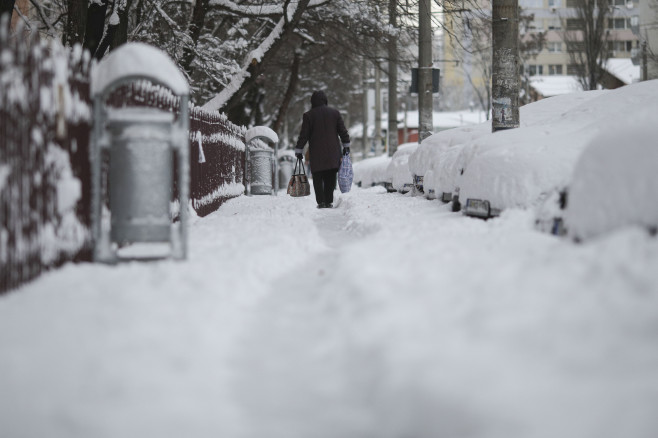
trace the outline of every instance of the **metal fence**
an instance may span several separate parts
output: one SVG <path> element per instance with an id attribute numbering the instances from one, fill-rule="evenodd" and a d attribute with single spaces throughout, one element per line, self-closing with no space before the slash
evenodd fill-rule
<path id="1" fill-rule="evenodd" d="M 89 92 L 89 57 L 79 49 L 64 49 L 58 43 L 40 41 L 37 37 L 13 39 L 0 32 L 0 295 L 36 277 L 45 269 L 55 267 L 67 261 L 90 260 L 91 252 L 89 232 L 91 195 L 89 151 L 89 140 L 91 125 L 91 102 Z M 192 107 L 190 113 L 191 201 L 198 215 L 203 216 L 217 209 L 224 201 L 243 193 L 244 145 L 244 128 L 232 124 L 223 115 Z M 116 106 L 146 106 L 175 111 L 178 98 L 160 87 L 145 82 L 133 84 L 113 94 L 110 103 Z"/>
<path id="2" fill-rule="evenodd" d="M 199 216 L 204 216 L 218 209 L 226 200 L 241 195 L 244 191 L 243 183 L 245 151 L 244 137 L 246 129 L 231 123 L 224 114 L 206 111 L 198 107 L 190 108 L 190 122 L 189 133 L 191 170 L 190 187 L 190 198 L 194 209 Z M 134 106 L 152 107 L 177 113 L 178 97 L 166 89 L 146 81 L 138 81 L 119 88 L 109 96 L 107 104 L 113 107 Z"/>

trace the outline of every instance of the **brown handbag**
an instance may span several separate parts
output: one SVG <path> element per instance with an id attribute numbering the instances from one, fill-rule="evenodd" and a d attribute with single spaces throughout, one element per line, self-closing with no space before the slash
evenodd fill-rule
<path id="1" fill-rule="evenodd" d="M 293 197 L 299 197 L 306 196 L 310 195 L 310 184 L 308 180 L 302 160 L 298 159 L 296 164 L 292 175 L 288 184 L 287 190 L 287 194 Z M 298 173 L 298 164 L 300 173 Z"/>

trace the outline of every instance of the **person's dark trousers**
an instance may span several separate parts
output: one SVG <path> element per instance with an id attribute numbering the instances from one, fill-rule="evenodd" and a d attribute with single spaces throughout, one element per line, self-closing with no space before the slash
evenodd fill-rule
<path id="1" fill-rule="evenodd" d="M 330 170 L 315 172 L 312 173 L 314 189 L 316 198 L 318 205 L 333 203 L 333 193 L 336 186 L 337 169 L 330 169 Z"/>

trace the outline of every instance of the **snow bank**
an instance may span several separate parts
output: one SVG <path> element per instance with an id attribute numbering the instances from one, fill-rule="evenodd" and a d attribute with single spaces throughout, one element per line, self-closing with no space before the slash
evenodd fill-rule
<path id="1" fill-rule="evenodd" d="M 658 178 L 655 167 L 658 163 L 658 149 L 655 144 L 658 134 L 658 112 L 646 112 L 636 120 L 636 125 L 628 124 L 622 128 L 607 129 L 594 139 L 583 153 L 575 166 L 572 183 L 569 188 L 567 208 L 564 215 L 565 225 L 569 235 L 576 238 L 585 239 L 609 232 L 621 227 L 635 225 L 655 230 L 658 226 L 658 203 L 656 199 L 658 192 Z"/>

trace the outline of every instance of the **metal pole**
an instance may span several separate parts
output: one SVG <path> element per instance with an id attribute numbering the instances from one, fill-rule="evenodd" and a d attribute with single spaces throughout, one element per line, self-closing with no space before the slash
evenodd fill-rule
<path id="1" fill-rule="evenodd" d="M 492 44 L 493 48 L 492 65 L 492 102 L 493 106 L 492 131 L 495 132 L 499 130 L 519 127 L 519 90 L 520 86 L 518 62 L 518 0 L 492 0 Z"/>
<path id="2" fill-rule="evenodd" d="M 431 15 L 431 0 L 421 0 L 419 4 L 419 58 L 418 81 L 419 124 L 419 143 L 433 133 L 432 106 L 432 42 Z"/>
<path id="3" fill-rule="evenodd" d="M 188 208 L 190 177 L 189 149 L 187 137 L 189 130 L 189 110 L 188 103 L 189 97 L 181 94 L 180 99 L 179 132 L 180 137 L 176 139 L 178 144 L 176 146 L 178 150 L 178 185 L 180 210 L 179 213 L 180 222 L 179 227 L 179 252 L 173 256 L 182 260 L 186 259 L 188 250 L 187 246 L 188 230 Z"/>
<path id="4" fill-rule="evenodd" d="M 367 159 L 368 143 L 368 86 L 367 82 L 368 70 L 367 62 L 364 58 L 363 69 L 363 121 L 363 159 Z"/>
<path id="5" fill-rule="evenodd" d="M 273 189 L 272 194 L 275 196 L 279 195 L 278 194 L 279 185 L 278 166 L 278 142 L 274 142 L 274 148 L 273 171 L 274 176 Z"/>
<path id="6" fill-rule="evenodd" d="M 641 80 L 644 81 L 648 80 L 648 56 L 647 51 L 648 53 L 647 41 L 643 41 L 642 44 L 642 73 Z"/>
<path id="7" fill-rule="evenodd" d="M 398 74 L 397 70 L 398 66 L 397 61 L 397 38 L 394 36 L 389 36 L 388 43 L 388 77 L 389 75 L 388 89 L 388 155 L 391 156 L 396 152 L 398 144 L 397 113 L 398 101 L 397 90 Z M 397 0 L 389 0 L 389 23 L 393 29 L 397 29 Z"/>
<path id="8" fill-rule="evenodd" d="M 380 65 L 377 61 L 375 64 L 375 122 L 374 130 L 375 144 L 375 153 L 378 157 L 381 153 L 382 142 L 381 127 L 382 110 L 381 99 L 381 76 Z"/>

